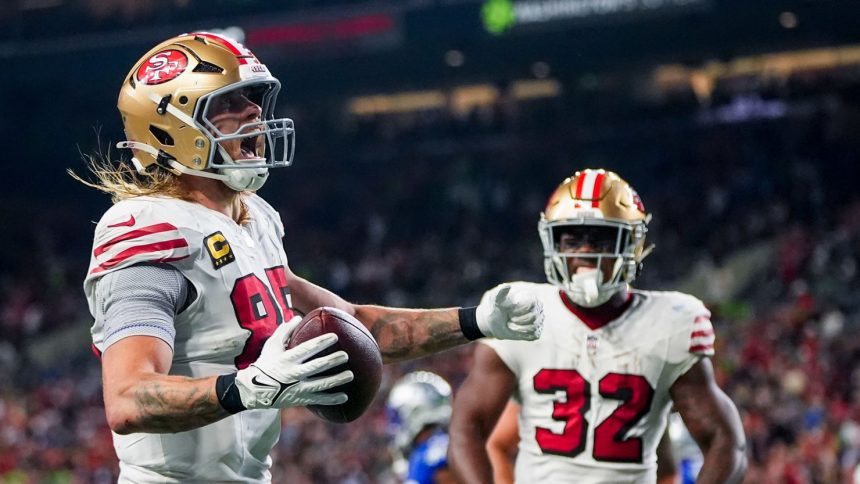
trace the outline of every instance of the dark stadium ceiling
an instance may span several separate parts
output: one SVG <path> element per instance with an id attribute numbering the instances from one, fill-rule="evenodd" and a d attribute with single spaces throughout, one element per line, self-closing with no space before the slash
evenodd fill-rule
<path id="1" fill-rule="evenodd" d="M 726 60 L 743 55 L 815 47 L 860 44 L 860 1 L 815 0 L 508 0 L 316 1 L 266 2 L 254 0 L 154 0 L 148 3 L 123 0 L 20 0 L 0 4 L 0 60 L 23 62 L 28 68 L 14 70 L 3 82 L 33 82 L 33 73 L 44 73 L 41 83 L 56 82 L 56 74 L 87 66 L 115 82 L 142 53 L 158 41 L 184 31 L 223 29 L 236 34 L 276 72 L 288 86 L 310 96 L 336 90 L 358 92 L 398 87 L 527 77 L 537 61 L 549 66 L 554 76 L 571 76 L 608 69 L 632 69 L 664 63 L 697 64 L 711 59 Z"/>

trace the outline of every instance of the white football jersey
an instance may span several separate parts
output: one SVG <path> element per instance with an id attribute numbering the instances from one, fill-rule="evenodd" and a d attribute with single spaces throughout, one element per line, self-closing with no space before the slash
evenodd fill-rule
<path id="1" fill-rule="evenodd" d="M 251 222 L 241 226 L 227 216 L 198 204 L 165 197 L 140 197 L 121 201 L 108 210 L 97 225 L 91 261 L 84 285 L 91 312 L 95 315 L 94 300 L 95 287 L 101 275 L 139 263 L 167 263 L 179 270 L 195 289 L 196 297 L 175 319 L 174 351 L 170 375 L 199 377 L 230 373 L 247 366 L 258 358 L 263 344 L 279 324 L 293 316 L 285 272 L 287 261 L 281 240 L 285 232 L 278 213 L 257 195 L 245 197 Z M 195 430 L 169 434 L 147 434 L 113 435 L 114 445 L 120 461 L 121 482 L 265 482 L 270 480 L 271 459 L 269 454 L 280 433 L 279 410 L 248 410 Z M 93 346 L 101 353 L 110 336 L 99 323 L 92 327 Z"/>
<path id="2" fill-rule="evenodd" d="M 517 377 L 514 398 L 523 406 L 518 417 L 520 441 L 515 469 L 516 481 L 520 483 L 656 483 L 656 448 L 664 432 L 671 402 L 669 392 L 671 385 L 701 358 L 713 354 L 714 336 L 709 312 L 697 298 L 676 292 L 631 291 L 633 300 L 623 315 L 601 327 L 592 330 L 568 308 L 569 301 L 554 285 L 519 283 L 541 299 L 545 313 L 545 326 L 541 338 L 533 342 L 493 340 L 480 340 L 493 349 Z"/>

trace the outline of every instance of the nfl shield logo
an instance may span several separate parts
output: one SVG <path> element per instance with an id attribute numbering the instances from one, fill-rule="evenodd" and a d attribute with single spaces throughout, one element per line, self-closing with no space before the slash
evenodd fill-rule
<path id="1" fill-rule="evenodd" d="M 594 356 L 596 354 L 598 347 L 598 337 L 595 335 L 588 335 L 586 343 L 587 343 L 587 351 L 590 356 Z"/>

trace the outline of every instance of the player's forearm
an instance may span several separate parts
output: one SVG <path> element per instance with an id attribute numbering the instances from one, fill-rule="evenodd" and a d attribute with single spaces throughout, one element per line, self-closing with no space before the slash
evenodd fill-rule
<path id="1" fill-rule="evenodd" d="M 514 481 L 514 467 L 511 458 L 508 454 L 507 449 L 491 445 L 487 445 L 487 451 L 488 457 L 491 463 L 494 484 L 512 484 Z"/>
<path id="2" fill-rule="evenodd" d="M 697 477 L 697 483 L 701 484 L 720 483 L 738 483 L 742 481 L 746 471 L 747 461 L 744 447 L 742 443 L 738 443 L 735 437 L 721 432 L 715 435 L 705 453 L 703 465 Z"/>
<path id="3" fill-rule="evenodd" d="M 377 341 L 385 363 L 389 363 L 422 357 L 469 342 L 461 330 L 457 308 L 425 310 L 390 308 L 378 306 L 361 305 L 355 307 L 355 315 L 371 332 Z"/>
<path id="4" fill-rule="evenodd" d="M 216 376 L 196 379 L 186 377 L 152 374 L 138 378 L 118 395 L 105 400 L 109 426 L 117 433 L 124 434 L 139 432 L 154 433 L 174 433 L 198 428 L 225 418 L 230 414 L 222 408 L 215 391 Z"/>
<path id="5" fill-rule="evenodd" d="M 481 431 L 480 426 L 474 423 L 465 424 L 462 422 L 452 423 L 448 455 L 449 465 L 460 482 L 474 484 L 493 484 L 493 469 L 486 448 L 486 443 L 488 435 Z"/>
<path id="6" fill-rule="evenodd" d="M 695 433 L 691 428 L 691 433 L 699 443 L 704 455 L 704 462 L 697 479 L 698 483 L 738 483 L 742 481 L 745 474 L 747 465 L 746 450 L 746 441 L 742 423 L 737 409 L 726 394 L 718 390 L 715 398 L 716 408 L 708 420 L 712 425 L 710 433 L 703 436 L 699 425 Z"/>

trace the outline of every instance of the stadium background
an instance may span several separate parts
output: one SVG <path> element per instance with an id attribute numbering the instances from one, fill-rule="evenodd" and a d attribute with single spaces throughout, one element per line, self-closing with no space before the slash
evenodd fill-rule
<path id="1" fill-rule="evenodd" d="M 425 307 L 475 304 L 483 290 L 506 279 L 543 280 L 537 217 L 550 191 L 577 167 L 614 168 L 636 188 L 654 217 L 649 238 L 657 244 L 638 287 L 688 291 L 705 300 L 715 315 L 718 380 L 740 409 L 749 443 L 749 482 L 798 483 L 851 482 L 860 454 L 858 257 L 860 241 L 860 2 L 828 0 L 413 0 L 264 2 L 256 0 L 13 0 L 0 3 L 0 104 L 0 138 L 9 141 L 2 165 L 0 291 L 0 475 L 4 482 L 110 482 L 117 468 L 102 410 L 98 363 L 89 350 L 89 317 L 81 289 L 95 221 L 110 203 L 106 197 L 75 183 L 64 170 L 85 171 L 81 154 L 105 151 L 123 135 L 115 105 L 119 84 L 132 64 L 156 42 L 188 30 L 224 30 L 244 41 L 283 82 L 278 111 L 296 120 L 298 145 L 295 166 L 276 172 L 261 192 L 282 213 L 288 231 L 284 242 L 294 271 L 355 301 Z M 328 426 L 303 410 L 289 410 L 275 455 L 275 482 L 390 482 L 386 421 L 380 403 L 393 379 L 414 368 L 429 368 L 459 384 L 470 364 L 469 348 L 388 368 L 378 404 L 355 424 Z"/>

